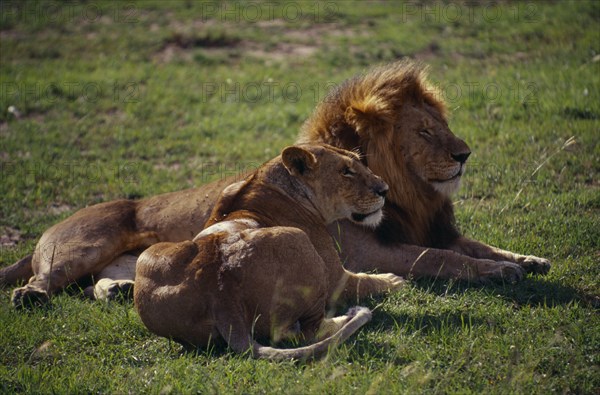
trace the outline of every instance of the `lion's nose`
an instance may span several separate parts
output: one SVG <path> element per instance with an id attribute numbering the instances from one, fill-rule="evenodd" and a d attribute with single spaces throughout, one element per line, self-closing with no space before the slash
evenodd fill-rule
<path id="1" fill-rule="evenodd" d="M 452 158 L 456 161 L 462 163 L 460 164 L 464 164 L 467 160 L 471 153 L 472 152 L 468 151 L 467 152 L 456 154 L 451 154 Z"/>
<path id="2" fill-rule="evenodd" d="M 374 191 L 378 196 L 385 197 L 389 189 L 388 185 L 385 183 L 380 183 L 382 184 L 378 184 L 374 189 Z"/>

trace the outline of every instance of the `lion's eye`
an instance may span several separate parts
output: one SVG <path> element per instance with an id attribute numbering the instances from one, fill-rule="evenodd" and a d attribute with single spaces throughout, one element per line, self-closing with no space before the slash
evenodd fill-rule
<path id="1" fill-rule="evenodd" d="M 426 129 L 422 129 L 419 133 L 419 135 L 426 139 L 430 139 L 432 138 L 432 134 L 430 130 Z"/>
<path id="2" fill-rule="evenodd" d="M 349 167 L 345 167 L 342 172 L 342 175 L 346 177 L 353 177 L 356 173 L 353 169 Z"/>

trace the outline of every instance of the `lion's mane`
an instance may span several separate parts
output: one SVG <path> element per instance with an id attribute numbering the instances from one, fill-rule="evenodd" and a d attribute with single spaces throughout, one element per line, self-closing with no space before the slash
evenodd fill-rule
<path id="1" fill-rule="evenodd" d="M 386 201 L 385 220 L 377 229 L 378 238 L 384 242 L 396 242 L 443 248 L 460 236 L 455 224 L 452 205 L 449 199 L 435 190 L 408 169 L 398 147 L 395 126 L 403 122 L 399 117 L 401 107 L 407 105 L 423 106 L 427 104 L 437 111 L 440 117 L 445 120 L 447 115 L 446 107 L 438 90 L 428 82 L 425 67 L 410 60 L 403 60 L 369 70 L 366 74 L 349 79 L 328 94 L 318 105 L 303 126 L 298 142 L 325 143 L 345 149 L 355 151 L 362 155 L 366 164 L 391 186 Z"/>

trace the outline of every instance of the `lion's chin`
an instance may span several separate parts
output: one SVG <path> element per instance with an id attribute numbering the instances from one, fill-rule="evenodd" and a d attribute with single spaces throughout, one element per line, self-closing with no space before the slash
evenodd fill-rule
<path id="1" fill-rule="evenodd" d="M 383 214 L 382 209 L 378 209 L 378 210 L 371 213 L 366 214 L 354 213 L 351 216 L 351 221 L 360 225 L 374 228 L 375 227 L 380 224 L 383 218 Z"/>
<path id="2" fill-rule="evenodd" d="M 460 185 L 461 178 L 457 177 L 450 180 L 443 182 L 431 182 L 431 184 L 436 191 L 447 197 L 449 197 L 458 191 Z"/>
<path id="3" fill-rule="evenodd" d="M 430 183 L 435 190 L 448 198 L 459 190 L 462 176 L 465 173 L 466 167 L 463 163 L 457 173 L 452 177 L 448 179 L 443 181 L 437 180 L 431 180 Z"/>

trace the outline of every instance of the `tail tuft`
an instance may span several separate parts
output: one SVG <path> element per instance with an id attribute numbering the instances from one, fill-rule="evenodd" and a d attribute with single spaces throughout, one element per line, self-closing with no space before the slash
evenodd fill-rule
<path id="1" fill-rule="evenodd" d="M 253 344 L 253 353 L 254 357 L 267 359 L 275 361 L 292 360 L 307 360 L 316 359 L 326 354 L 328 351 L 347 339 L 361 327 L 370 321 L 373 316 L 369 308 L 359 306 L 355 306 L 348 310 L 346 314 L 348 321 L 333 335 L 319 342 L 303 347 L 288 349 L 282 349 L 263 346 L 255 342 Z"/>

